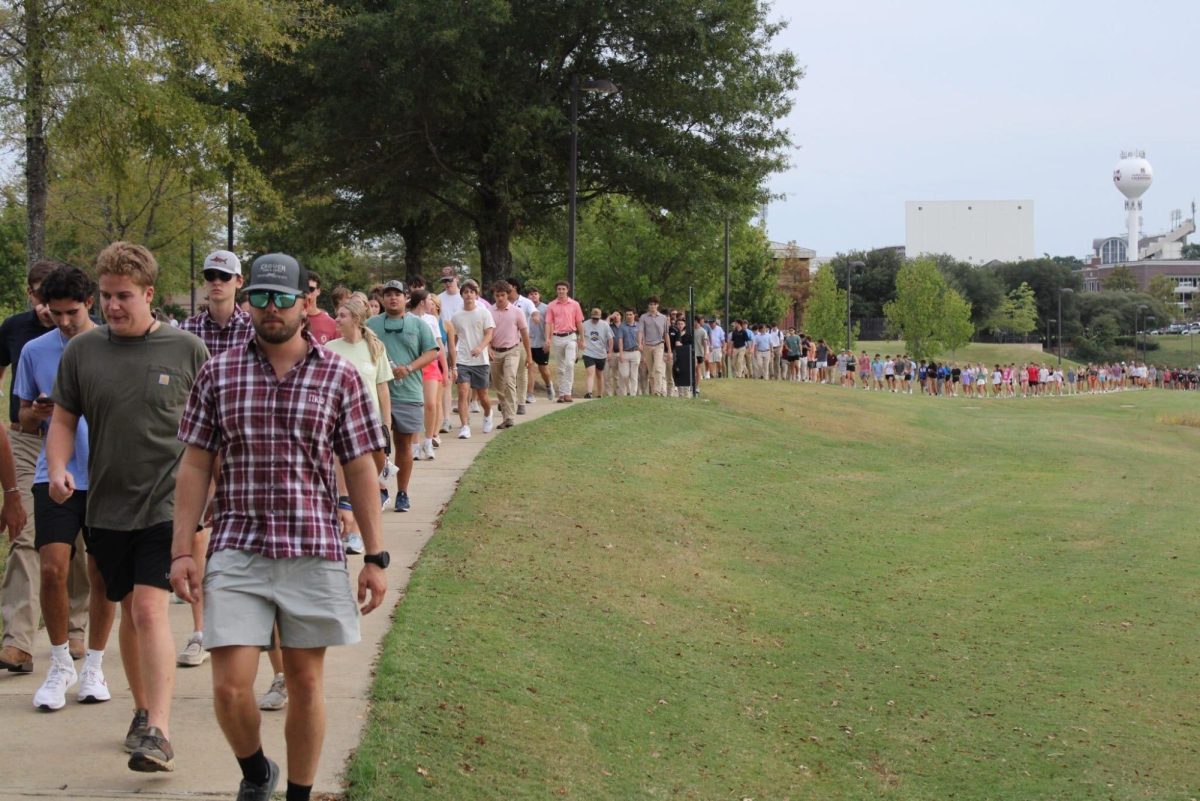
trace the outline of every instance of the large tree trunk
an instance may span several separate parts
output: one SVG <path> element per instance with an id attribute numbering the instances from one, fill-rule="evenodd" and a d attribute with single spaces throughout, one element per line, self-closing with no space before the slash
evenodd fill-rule
<path id="1" fill-rule="evenodd" d="M 510 247 L 512 227 L 505 215 L 498 215 L 494 217 L 482 217 L 476 225 L 477 243 L 480 256 L 482 279 L 483 283 L 481 289 L 486 290 L 494 280 L 510 277 L 513 273 L 513 261 Z"/>
<path id="2" fill-rule="evenodd" d="M 397 229 L 404 243 L 405 281 L 415 276 L 421 276 L 427 280 L 427 289 L 435 293 L 438 288 L 436 282 L 437 276 L 424 276 L 422 271 L 424 259 L 427 247 L 426 225 L 416 221 L 399 225 Z"/>
<path id="3" fill-rule="evenodd" d="M 47 196 L 47 146 L 45 136 L 46 97 L 45 76 L 45 33 L 43 26 L 41 0 L 25 0 L 26 67 L 25 72 L 26 195 L 27 209 L 27 269 L 44 257 Z"/>

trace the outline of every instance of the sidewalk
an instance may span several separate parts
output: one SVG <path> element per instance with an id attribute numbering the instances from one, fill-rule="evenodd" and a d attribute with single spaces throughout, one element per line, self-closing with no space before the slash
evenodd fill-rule
<path id="1" fill-rule="evenodd" d="M 0 801 L 41 798 L 87 801 L 135 796 L 145 799 L 234 798 L 241 774 L 213 715 L 210 665 L 177 669 L 171 724 L 171 741 L 177 755 L 174 773 L 140 774 L 128 770 L 122 744 L 133 710 L 117 644 L 117 628 L 115 624 L 105 656 L 105 672 L 114 700 L 100 705 L 78 705 L 73 687 L 66 708 L 49 714 L 32 707 L 32 696 L 44 678 L 49 658 L 49 645 L 40 631 L 33 675 L 0 672 L 0 718 L 7 734 L 0 752 Z M 443 434 L 436 461 L 415 463 L 410 489 L 412 511 L 402 514 L 389 510 L 383 513 L 385 547 L 390 551 L 389 586 L 384 605 L 362 619 L 362 642 L 354 646 L 328 649 L 326 663 L 327 732 L 313 797 L 341 796 L 343 767 L 360 740 L 379 645 L 390 624 L 392 610 L 402 597 L 413 567 L 464 471 L 488 442 L 506 433 L 481 434 L 482 416 L 473 414 L 471 440 L 458 440 L 455 433 Z M 283 728 L 286 712 L 263 712 L 263 750 L 284 768 L 278 795 L 285 789 L 286 769 Z M 191 629 L 190 608 L 172 603 L 170 613 L 175 645 L 181 647 Z M 565 408 L 541 397 L 518 422 L 522 426 L 548 413 Z M 264 693 L 273 676 L 264 654 L 256 683 L 256 693 Z M 351 557 L 351 580 L 355 582 L 362 557 Z"/>

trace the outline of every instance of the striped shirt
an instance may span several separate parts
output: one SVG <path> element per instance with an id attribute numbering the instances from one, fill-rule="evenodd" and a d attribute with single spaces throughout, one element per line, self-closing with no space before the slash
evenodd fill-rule
<path id="1" fill-rule="evenodd" d="M 210 554 L 227 548 L 255 552 L 270 558 L 314 556 L 336 561 L 345 559 L 336 507 L 338 495 L 333 457 L 343 464 L 385 446 L 384 434 L 358 371 L 349 361 L 323 348 L 309 335 L 310 351 L 280 380 L 254 340 L 207 362 L 197 376 L 180 423 L 178 437 L 183 442 L 221 455 L 222 462 L 217 484 Z"/>

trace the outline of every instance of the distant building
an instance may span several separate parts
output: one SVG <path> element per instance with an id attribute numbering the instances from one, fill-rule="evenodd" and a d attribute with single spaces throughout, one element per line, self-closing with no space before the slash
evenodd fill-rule
<path id="1" fill-rule="evenodd" d="M 1176 304 L 1182 309 L 1192 309 L 1193 296 L 1200 295 L 1200 260 L 1143 260 L 1135 262 L 1120 264 L 1116 263 L 1102 264 L 1096 261 L 1083 267 L 1081 273 L 1084 291 L 1096 292 L 1102 290 L 1104 282 L 1114 269 L 1121 267 L 1128 267 L 1132 273 L 1140 291 L 1148 290 L 1150 282 L 1155 276 L 1167 276 L 1175 285 Z"/>
<path id="2" fill-rule="evenodd" d="M 1174 221 L 1172 230 L 1163 234 L 1138 238 L 1138 258 L 1133 261 L 1154 260 L 1180 260 L 1188 236 L 1197 230 L 1193 219 L 1179 219 Z M 1110 236 L 1092 240 L 1093 252 L 1092 263 L 1104 265 L 1129 262 L 1127 238 L 1123 236 Z"/>
<path id="3" fill-rule="evenodd" d="M 1010 200 L 990 201 L 966 200 L 962 201 L 906 201 L 906 254 L 911 257 L 947 254 L 960 261 L 980 265 L 995 261 L 1005 262 L 1035 259 L 1034 230 L 1034 206 L 1032 200 Z"/>
<path id="4" fill-rule="evenodd" d="M 770 248 L 772 259 L 778 262 L 780 267 L 778 286 L 791 299 L 786 317 L 780 324 L 784 328 L 796 326 L 808 297 L 810 284 L 812 263 L 816 257 L 816 251 L 798 246 L 795 242 L 786 243 L 770 242 Z"/>

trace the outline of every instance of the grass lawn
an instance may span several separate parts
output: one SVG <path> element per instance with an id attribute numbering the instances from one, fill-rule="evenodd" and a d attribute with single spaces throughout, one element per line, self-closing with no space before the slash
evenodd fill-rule
<path id="1" fill-rule="evenodd" d="M 786 384 L 713 381 L 700 401 L 604 398 L 498 436 L 470 469 L 423 557 L 383 647 L 365 739 L 349 770 L 352 799 L 1034 799 L 1186 799 L 1200 794 L 1195 713 L 1200 659 L 1200 584 L 1189 498 L 1194 498 L 1200 429 L 1163 421 L 1195 417 L 1195 395 L 1163 392 L 974 403 Z"/>
<path id="2" fill-rule="evenodd" d="M 1147 340 L 1158 344 L 1160 348 L 1148 352 L 1147 361 L 1153 364 L 1166 367 L 1193 367 L 1200 363 L 1200 341 L 1200 337 L 1173 335 L 1150 336 Z"/>

